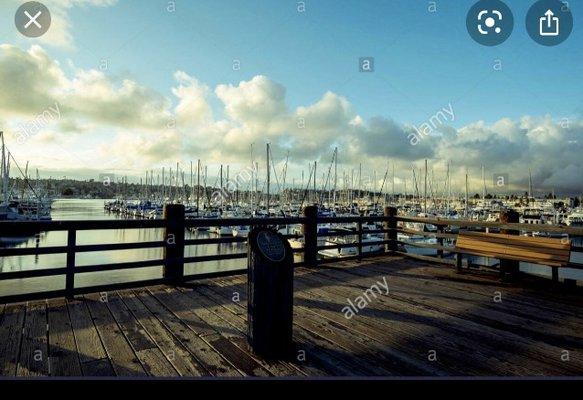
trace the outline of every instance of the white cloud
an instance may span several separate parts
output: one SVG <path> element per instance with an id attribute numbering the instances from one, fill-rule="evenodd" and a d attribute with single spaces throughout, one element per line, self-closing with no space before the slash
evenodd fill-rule
<path id="1" fill-rule="evenodd" d="M 178 126 L 197 127 L 210 123 L 213 117 L 212 110 L 207 101 L 209 90 L 208 86 L 202 84 L 195 78 L 182 71 L 177 71 L 174 76 L 176 81 L 178 82 L 178 86 L 172 89 L 172 93 L 177 97 L 178 103 L 175 108 L 175 112 Z"/>
<path id="2" fill-rule="evenodd" d="M 479 168 L 483 163 L 487 169 L 489 183 L 493 173 L 508 173 L 514 188 L 525 187 L 530 167 L 536 185 L 539 189 L 575 192 L 583 191 L 583 140 L 583 120 L 574 120 L 567 124 L 556 122 L 549 116 L 525 116 L 518 120 L 503 118 L 492 124 L 478 121 L 459 128 L 441 126 L 438 134 L 425 137 L 416 147 L 410 144 L 408 136 L 415 121 L 397 121 L 388 117 L 362 118 L 347 98 L 328 91 L 311 104 L 291 108 L 288 104 L 285 86 L 261 75 L 235 84 L 221 84 L 213 89 L 182 69 L 174 73 L 175 83 L 165 96 L 132 79 L 115 80 L 98 70 L 74 69 L 69 75 L 37 44 L 26 51 L 10 45 L 0 45 L 0 110 L 8 134 L 20 122 L 32 118 L 57 102 L 63 117 L 42 130 L 23 147 L 15 149 L 23 159 L 33 157 L 36 163 L 50 168 L 91 169 L 120 169 L 140 176 L 147 169 L 200 158 L 206 163 L 241 164 L 250 162 L 250 144 L 255 143 L 255 155 L 260 160 L 264 152 L 259 149 L 269 140 L 276 160 L 290 150 L 290 175 L 315 159 L 328 164 L 334 147 L 339 146 L 341 168 L 351 170 L 361 162 L 367 171 L 374 169 L 382 176 L 388 160 L 396 164 L 398 182 L 410 177 L 412 165 L 420 166 L 425 158 L 429 159 L 437 180 L 442 180 L 446 162 L 452 161 L 454 183 L 461 187 L 466 168 L 470 170 L 472 189 L 481 187 Z M 59 148 L 69 152 L 65 160 L 56 161 Z"/>
<path id="3" fill-rule="evenodd" d="M 226 114 L 235 121 L 258 128 L 267 128 L 286 113 L 285 94 L 285 88 L 281 85 L 272 81 L 268 78 L 260 75 L 255 77 L 249 81 L 241 81 L 238 86 L 228 85 L 220 85 L 216 88 L 215 92 L 217 96 L 224 104 Z"/>
<path id="4" fill-rule="evenodd" d="M 28 118 L 33 118 L 56 103 L 60 105 L 63 124 L 74 125 L 76 119 L 89 120 L 94 122 L 118 127 L 150 129 L 164 129 L 171 118 L 170 101 L 154 91 L 131 80 L 113 81 L 102 72 L 95 70 L 77 70 L 72 78 L 67 78 L 58 63 L 52 60 L 40 46 L 34 45 L 26 52 L 14 46 L 0 44 L 0 86 L 3 90 L 0 94 L 0 111 Z"/>

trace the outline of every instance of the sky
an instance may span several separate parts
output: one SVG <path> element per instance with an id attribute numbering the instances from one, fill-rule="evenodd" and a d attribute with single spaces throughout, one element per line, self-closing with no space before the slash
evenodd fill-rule
<path id="1" fill-rule="evenodd" d="M 532 0 L 507 1 L 516 20 L 511 38 L 497 47 L 484 47 L 473 41 L 466 30 L 466 14 L 475 1 L 455 0 L 244 0 L 44 0 L 54 20 L 46 35 L 34 40 L 23 36 L 14 27 L 14 14 L 22 1 L 3 0 L 0 9 L 0 130 L 5 130 L 9 148 L 18 162 L 39 169 L 40 176 L 94 178 L 107 172 L 136 179 L 148 171 L 200 159 L 214 175 L 219 164 L 229 164 L 234 172 L 251 164 L 251 144 L 255 161 L 264 163 L 265 143 L 270 142 L 279 171 L 289 150 L 288 182 L 308 173 L 308 163 L 320 161 L 320 173 L 326 172 L 334 147 L 338 147 L 339 169 L 349 175 L 362 164 L 367 176 L 376 171 L 380 181 L 388 165 L 395 166 L 398 190 L 412 184 L 412 167 L 420 168 L 427 158 L 437 185 L 443 186 L 448 162 L 455 187 L 460 188 L 467 170 L 473 191 L 481 192 L 481 165 L 486 169 L 486 185 L 491 189 L 493 175 L 508 174 L 509 190 L 524 190 L 530 169 L 536 190 L 579 194 L 583 191 L 582 92 L 583 61 L 581 3 L 571 1 L 575 29 L 567 41 L 556 47 L 541 47 L 527 35 L 524 20 Z M 374 57 L 374 72 L 359 72 L 359 58 Z M 414 140 L 415 132 L 428 132 Z"/>

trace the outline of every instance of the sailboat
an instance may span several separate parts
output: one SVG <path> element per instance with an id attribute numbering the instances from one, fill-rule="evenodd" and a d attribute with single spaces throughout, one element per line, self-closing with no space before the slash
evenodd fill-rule
<path id="1" fill-rule="evenodd" d="M 4 133 L 0 130 L 1 156 L 1 167 L 2 198 L 0 205 L 0 220 L 9 221 L 43 221 L 50 220 L 50 203 L 40 199 L 28 178 L 28 165 L 24 174 L 24 181 L 27 186 L 29 198 L 18 198 L 12 195 L 12 191 L 10 185 L 10 159 L 15 160 L 5 146 Z M 32 233 L 31 232 L 19 231 L 13 227 L 10 232 L 0 232 L 2 236 L 9 235 L 9 236 Z M 22 172 L 16 163 L 18 170 Z"/>

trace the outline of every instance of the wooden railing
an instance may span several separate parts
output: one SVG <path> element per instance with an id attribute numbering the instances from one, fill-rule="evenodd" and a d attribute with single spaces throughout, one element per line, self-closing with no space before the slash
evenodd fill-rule
<path id="1" fill-rule="evenodd" d="M 295 224 L 303 222 L 303 218 L 219 219 L 185 219 L 182 206 L 169 205 L 165 211 L 165 218 L 157 220 L 110 220 L 88 221 L 5 222 L 0 222 L 0 236 L 14 229 L 38 232 L 47 232 L 62 231 L 67 232 L 66 246 L 50 246 L 31 248 L 0 248 L 0 257 L 12 257 L 32 255 L 66 254 L 66 262 L 62 267 L 40 268 L 18 271 L 0 272 L 0 281 L 61 276 L 65 277 L 64 288 L 11 295 L 0 295 L 0 301 L 5 303 L 57 297 L 72 297 L 76 295 L 160 284 L 174 284 L 188 280 L 246 273 L 246 268 L 224 271 L 189 275 L 184 273 L 184 264 L 247 258 L 247 253 L 219 254 L 185 257 L 185 247 L 213 244 L 246 242 L 246 238 L 238 237 L 226 237 L 185 239 L 185 228 L 246 225 L 246 226 L 270 226 L 286 224 Z M 134 229 L 157 229 L 164 229 L 163 237 L 157 241 L 81 245 L 77 243 L 77 233 L 83 231 Z M 118 283 L 94 285 L 79 287 L 75 285 L 75 278 L 81 274 L 111 271 L 128 270 L 147 267 L 163 267 L 163 272 L 160 278 Z M 163 250 L 163 256 L 157 259 L 137 261 L 78 266 L 75 261 L 78 254 L 94 252 L 149 249 L 158 248 Z M 295 235 L 284 235 L 289 238 Z"/>
<path id="2" fill-rule="evenodd" d="M 313 206 L 306 207 L 302 217 L 271 218 L 185 219 L 182 205 L 168 205 L 165 209 L 164 218 L 157 220 L 50 221 L 44 222 L 0 222 L 0 235 L 16 228 L 39 232 L 60 231 L 67 232 L 66 246 L 54 246 L 31 248 L 0 248 L 0 257 L 11 257 L 33 255 L 66 254 L 66 263 L 61 267 L 5 272 L 0 272 L 0 281 L 58 276 L 65 276 L 65 283 L 62 289 L 49 290 L 10 295 L 0 295 L 0 303 L 15 302 L 42 298 L 67 297 L 89 293 L 160 284 L 176 284 L 190 280 L 246 273 L 246 263 L 240 268 L 234 270 L 193 274 L 184 274 L 184 264 L 247 258 L 246 252 L 185 257 L 185 247 L 225 243 L 245 243 L 247 238 L 237 237 L 224 237 L 185 239 L 185 229 L 198 227 L 245 226 L 263 226 L 302 225 L 302 235 L 284 235 L 288 237 L 303 240 L 303 248 L 296 248 L 293 252 L 303 254 L 303 259 L 295 264 L 311 267 L 338 261 L 334 258 L 323 258 L 318 256 L 318 251 L 330 249 L 357 248 L 356 255 L 342 258 L 347 260 L 378 256 L 379 253 L 363 253 L 363 238 L 365 234 L 383 235 L 383 239 L 373 244 L 385 246 L 383 253 L 403 255 L 424 260 L 455 265 L 455 261 L 446 257 L 456 252 L 454 247 L 445 245 L 444 239 L 455 239 L 458 235 L 447 231 L 452 227 L 466 228 L 475 227 L 519 230 L 528 232 L 537 231 L 566 233 L 570 235 L 583 236 L 583 228 L 573 228 L 542 225 L 516 224 L 405 217 L 397 216 L 395 208 L 387 207 L 383 216 L 322 218 L 317 216 L 317 208 Z M 131 243 L 116 243 L 81 245 L 77 243 L 77 233 L 81 231 L 129 229 L 157 229 L 164 229 L 162 240 Z M 119 283 L 92 285 L 80 287 L 75 284 L 76 277 L 81 274 L 163 266 L 162 276 L 158 278 Z M 83 253 L 94 252 L 163 248 L 163 258 L 150 260 L 80 266 L 76 265 L 76 256 Z M 437 238 L 438 244 L 417 243 L 398 240 L 398 233 L 412 234 Z M 355 224 L 355 230 L 337 230 L 325 233 L 317 233 L 320 224 Z M 318 245 L 318 237 L 337 237 L 356 236 L 356 242 Z M 406 222 L 418 222 L 435 225 L 439 231 L 431 232 L 408 229 L 400 225 Z M 411 254 L 403 251 L 403 246 L 430 248 L 436 251 L 435 257 Z M 382 223 L 382 229 L 362 230 L 365 223 Z M 574 263 L 569 268 L 583 269 L 583 265 Z M 583 248 L 573 247 L 572 251 L 583 252 Z"/>

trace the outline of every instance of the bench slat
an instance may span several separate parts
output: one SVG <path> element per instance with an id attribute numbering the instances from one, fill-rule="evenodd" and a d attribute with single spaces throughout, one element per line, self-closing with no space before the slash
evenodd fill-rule
<path id="1" fill-rule="evenodd" d="M 570 249 L 571 245 L 569 240 L 565 241 L 559 239 L 534 237 L 503 234 L 494 234 L 478 232 L 469 232 L 465 231 L 458 234 L 466 238 L 475 238 L 482 239 L 487 242 L 507 243 L 509 240 L 513 243 L 521 243 L 558 249 Z"/>
<path id="2" fill-rule="evenodd" d="M 474 241 L 462 241 L 455 247 L 464 248 L 468 248 L 480 250 L 481 249 L 506 253 L 523 252 L 528 252 L 553 255 L 562 258 L 569 257 L 570 251 L 565 249 L 561 250 L 538 247 L 510 244 L 490 243 L 477 241 L 473 240 Z"/>
<path id="3" fill-rule="evenodd" d="M 545 261 L 538 259 L 534 258 L 518 257 L 510 255 L 506 255 L 502 256 L 499 254 L 492 254 L 487 252 L 473 251 L 470 254 L 474 255 L 486 257 L 490 258 L 514 260 L 536 264 L 540 264 L 549 266 L 554 267 L 560 267 L 565 266 L 565 263 L 556 261 Z"/>
<path id="4" fill-rule="evenodd" d="M 537 238 L 503 234 L 489 234 L 477 232 L 461 232 L 458 236 L 456 244 L 456 251 L 493 258 L 515 260 L 547 265 L 554 266 L 564 266 L 569 263 L 570 255 L 570 243 L 556 239 L 542 238 Z"/>

